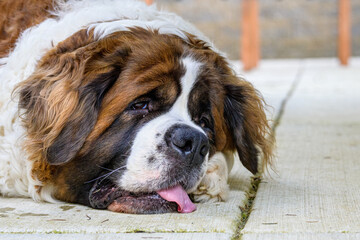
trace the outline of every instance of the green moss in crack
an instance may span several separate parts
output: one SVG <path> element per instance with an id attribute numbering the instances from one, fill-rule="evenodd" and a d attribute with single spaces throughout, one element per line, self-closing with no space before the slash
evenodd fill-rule
<path id="1" fill-rule="evenodd" d="M 240 208 L 241 212 L 237 224 L 237 228 L 234 235 L 232 236 L 232 240 L 239 240 L 243 237 L 241 232 L 244 228 L 246 224 L 251 213 L 252 208 L 254 200 L 255 199 L 258 188 L 259 185 L 261 181 L 261 177 L 259 176 L 253 176 L 252 179 L 251 184 L 251 188 L 249 189 L 247 201 L 242 208 L 241 206 Z"/>

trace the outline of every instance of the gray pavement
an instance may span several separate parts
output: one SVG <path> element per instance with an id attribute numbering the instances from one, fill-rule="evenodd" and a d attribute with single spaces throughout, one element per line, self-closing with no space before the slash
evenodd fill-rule
<path id="1" fill-rule="evenodd" d="M 246 193 L 250 186 L 250 174 L 238 164 L 236 171 L 232 172 L 231 177 L 231 191 L 229 200 L 225 203 L 218 203 L 198 204 L 195 213 L 185 214 L 136 215 L 116 213 L 105 210 L 96 210 L 81 205 L 61 203 L 62 204 L 36 203 L 29 199 L 11 198 L 0 198 L 0 238 L 9 239 L 10 233 L 16 233 L 15 239 L 21 235 L 24 239 L 37 239 L 46 236 L 46 239 L 58 239 L 58 234 L 77 239 L 138 239 L 158 237 L 168 239 L 229 239 L 233 234 L 237 227 L 237 221 L 240 214 L 239 206 L 243 205 L 247 198 Z"/>
<path id="2" fill-rule="evenodd" d="M 339 67 L 336 61 L 326 60 L 306 60 L 301 71 L 298 84 L 292 95 L 288 100 L 279 125 L 276 130 L 277 146 L 277 169 L 278 175 L 265 180 L 260 184 L 250 217 L 242 233 L 244 239 L 299 239 L 291 236 L 303 236 L 302 239 L 359 239 L 360 227 L 360 85 L 360 63 L 355 59 L 350 67 Z"/>
<path id="3" fill-rule="evenodd" d="M 269 118 L 279 120 L 276 130 L 277 142 L 276 173 L 266 176 L 260 184 L 248 221 L 236 239 L 341 239 L 360 239 L 360 166 L 359 162 L 360 146 L 360 58 L 352 59 L 350 67 L 340 67 L 334 59 L 284 60 L 266 60 L 255 70 L 243 74 L 264 96 L 269 105 L 273 106 L 268 113 Z M 28 199 L 18 199 L 0 198 L 0 239 L 185 239 L 232 239 L 238 227 L 241 213 L 240 208 L 246 204 L 251 186 L 251 175 L 238 164 L 231 176 L 231 193 L 229 201 L 225 203 L 197 204 L 198 210 L 190 214 L 132 215 L 115 213 L 91 209 L 80 205 L 36 203 Z M 240 62 L 234 62 L 235 68 L 241 73 Z"/>

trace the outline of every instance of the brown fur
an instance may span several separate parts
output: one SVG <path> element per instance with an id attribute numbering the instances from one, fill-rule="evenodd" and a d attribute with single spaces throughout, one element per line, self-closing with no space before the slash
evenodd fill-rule
<path id="1" fill-rule="evenodd" d="M 21 32 L 30 27 L 40 23 L 49 17 L 50 15 L 49 11 L 54 10 L 53 0 L 2 0 L 0 3 L 0 58 L 5 57 L 14 46 Z"/>
<path id="2" fill-rule="evenodd" d="M 254 174 L 258 171 L 262 172 L 265 167 L 272 164 L 273 150 L 274 142 L 275 140 L 272 132 L 266 117 L 264 105 L 266 105 L 265 101 L 249 82 L 234 77 L 229 79 L 229 84 L 241 89 L 242 99 L 241 103 L 243 114 L 243 138 L 248 138 L 248 142 L 240 146 L 237 146 L 240 158 L 245 166 Z M 250 146 L 251 143 L 256 149 L 260 148 L 260 154 L 262 161 L 259 166 L 248 166 L 253 164 L 251 163 L 247 163 L 245 159 L 251 159 L 252 152 L 248 150 Z M 233 149 L 235 142 L 233 142 L 227 146 L 227 149 Z M 229 132 L 234 132 L 236 129 L 228 129 Z"/>

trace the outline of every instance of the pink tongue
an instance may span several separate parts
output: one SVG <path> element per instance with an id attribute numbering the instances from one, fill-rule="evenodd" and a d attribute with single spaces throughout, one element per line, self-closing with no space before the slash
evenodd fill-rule
<path id="1" fill-rule="evenodd" d="M 157 191 L 158 194 L 164 199 L 171 202 L 176 202 L 178 205 L 178 212 L 184 213 L 188 213 L 192 212 L 196 210 L 196 206 L 195 205 L 190 199 L 185 191 L 180 185 L 179 185 L 174 186 L 174 187 Z"/>

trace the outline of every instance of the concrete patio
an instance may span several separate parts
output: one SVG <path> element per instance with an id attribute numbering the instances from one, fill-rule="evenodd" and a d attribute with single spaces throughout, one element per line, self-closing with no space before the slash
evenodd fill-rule
<path id="1" fill-rule="evenodd" d="M 0 198 L 0 239 L 164 239 L 244 239 L 274 240 L 285 239 L 340 239 L 360 239 L 360 75 L 360 58 L 352 58 L 349 67 L 340 67 L 336 59 L 272 60 L 263 60 L 257 69 L 243 75 L 260 90 L 270 106 L 269 114 L 276 133 L 277 147 L 275 170 L 264 176 L 257 190 L 256 196 L 248 214 L 241 213 L 248 205 L 248 199 L 254 195 L 251 175 L 239 163 L 231 174 L 231 197 L 226 203 L 198 204 L 196 212 L 187 214 L 137 215 L 122 214 L 92 209 L 80 205 L 36 203 L 28 199 L 18 199 Z M 238 62 L 233 63 L 239 73 L 241 68 Z"/>

